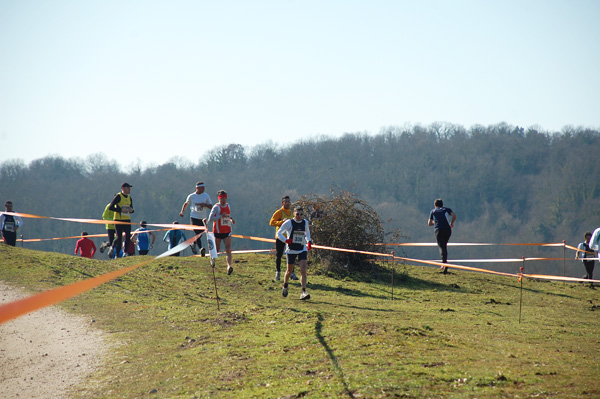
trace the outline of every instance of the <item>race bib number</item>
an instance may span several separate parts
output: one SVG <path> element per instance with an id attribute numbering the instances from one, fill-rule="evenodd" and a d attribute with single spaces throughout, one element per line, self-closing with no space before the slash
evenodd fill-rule
<path id="1" fill-rule="evenodd" d="M 303 231 L 294 231 L 292 240 L 293 244 L 297 244 L 304 245 L 305 239 L 305 234 L 307 234 Z"/>
<path id="2" fill-rule="evenodd" d="M 221 225 L 226 226 L 231 226 L 231 219 L 229 214 L 223 214 L 221 220 Z"/>
<path id="3" fill-rule="evenodd" d="M 131 209 L 131 207 L 129 206 L 124 206 L 122 207 L 121 208 L 121 214 L 129 214 Z"/>
<path id="4" fill-rule="evenodd" d="M 14 228 L 15 226 L 14 222 L 5 222 L 4 226 L 4 230 L 8 232 L 12 232 L 16 230 Z"/>
<path id="5" fill-rule="evenodd" d="M 193 210 L 196 212 L 202 212 L 200 211 L 204 208 L 202 208 L 202 203 L 194 203 L 193 206 Z"/>

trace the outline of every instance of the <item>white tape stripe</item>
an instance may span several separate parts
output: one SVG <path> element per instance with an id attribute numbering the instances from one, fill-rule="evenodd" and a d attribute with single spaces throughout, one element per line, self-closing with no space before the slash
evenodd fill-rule
<path id="1" fill-rule="evenodd" d="M 154 259 L 158 259 L 164 257 L 177 253 L 183 250 L 189 246 L 198 238 L 204 233 L 201 233 L 189 239 L 184 242 L 179 244 L 173 248 L 161 254 L 154 258 Z"/>

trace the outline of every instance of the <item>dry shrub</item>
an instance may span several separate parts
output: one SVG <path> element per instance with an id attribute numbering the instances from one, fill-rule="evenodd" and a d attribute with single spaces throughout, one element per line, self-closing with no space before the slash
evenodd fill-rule
<path id="1" fill-rule="evenodd" d="M 370 252 L 385 252 L 385 247 L 375 244 L 384 242 L 385 232 L 378 215 L 366 202 L 358 198 L 355 194 L 342 190 L 335 193 L 332 189 L 330 198 L 326 196 L 310 195 L 302 196 L 293 206 L 303 206 L 305 216 L 310 222 L 311 237 L 314 244 L 339 248 Z M 326 273 L 332 273 L 338 275 L 346 275 L 354 272 L 367 271 L 373 267 L 376 256 L 349 252 L 313 249 L 311 253 L 312 261 L 317 264 L 317 268 Z"/>

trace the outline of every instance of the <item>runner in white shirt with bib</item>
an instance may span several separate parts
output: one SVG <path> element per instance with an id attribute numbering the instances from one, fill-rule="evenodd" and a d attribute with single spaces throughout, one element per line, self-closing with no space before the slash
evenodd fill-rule
<path id="1" fill-rule="evenodd" d="M 204 182 L 200 181 L 196 183 L 196 191 L 188 195 L 184 204 L 183 203 L 179 216 L 183 217 L 186 209 L 189 205 L 190 211 L 190 224 L 200 226 L 205 226 L 203 220 L 207 218 L 208 214 L 208 210 L 212 208 L 213 204 L 209 194 L 205 193 L 205 186 Z M 205 256 L 206 250 L 202 245 L 200 236 L 191 247 L 193 253 L 197 255 L 199 247 L 202 256 Z M 206 230 L 194 230 L 196 236 L 198 234 Z"/>
<path id="2" fill-rule="evenodd" d="M 283 298 L 288 296 L 288 282 L 294 270 L 294 264 L 297 257 L 301 273 L 301 280 L 302 292 L 300 298 L 302 300 L 310 299 L 310 294 L 306 294 L 307 274 L 307 255 L 312 247 L 312 243 L 308 220 L 303 218 L 303 208 L 297 206 L 294 210 L 294 218 L 286 220 L 281 226 L 277 232 L 277 239 L 286 243 L 286 247 L 287 269 L 284 278 L 282 293 Z"/>

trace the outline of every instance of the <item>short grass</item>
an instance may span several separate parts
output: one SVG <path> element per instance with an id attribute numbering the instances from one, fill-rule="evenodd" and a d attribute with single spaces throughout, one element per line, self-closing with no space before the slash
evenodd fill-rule
<path id="1" fill-rule="evenodd" d="M 406 398 L 600 398 L 600 291 L 581 285 L 524 280 L 522 315 L 519 323 L 520 284 L 516 279 L 457 271 L 444 275 L 429 267 L 396 265 L 392 300 L 391 265 L 382 265 L 382 272 L 372 274 L 366 281 L 340 280 L 309 273 L 310 301 L 299 301 L 299 282 L 290 283 L 290 296 L 282 299 L 280 284 L 274 282 L 274 259 L 268 255 L 234 255 L 235 272 L 227 277 L 223 258 L 217 261 L 216 280 L 221 307 L 218 312 L 213 277 L 208 258 L 161 258 L 105 285 L 60 304 L 64 309 L 88 316 L 98 328 L 106 332 L 115 343 L 100 370 L 73 394 L 79 398 Z M 139 256 L 116 261 L 91 260 L 0 245 L 0 280 L 37 292 L 83 279 L 140 262 Z"/>

